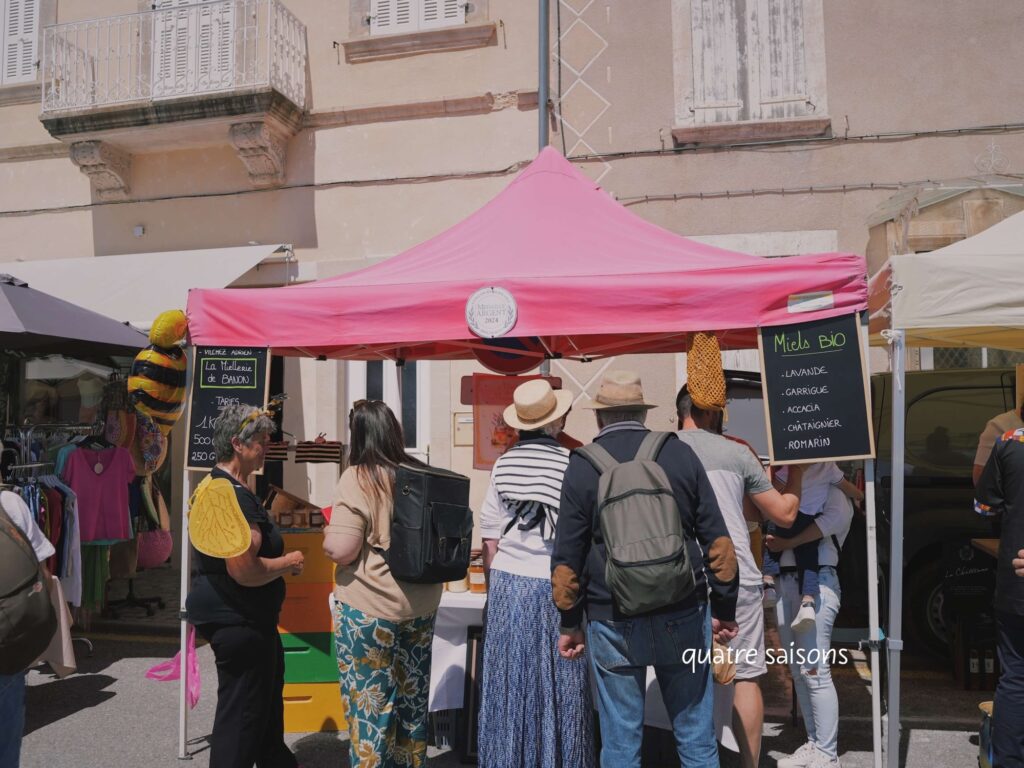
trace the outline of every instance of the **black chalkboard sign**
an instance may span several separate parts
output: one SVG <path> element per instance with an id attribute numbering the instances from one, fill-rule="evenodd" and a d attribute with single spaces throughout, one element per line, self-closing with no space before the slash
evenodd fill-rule
<path id="1" fill-rule="evenodd" d="M 269 381 L 268 374 L 269 352 L 268 348 L 196 346 L 194 350 L 193 377 L 190 399 L 186 468 L 192 470 L 208 470 L 216 464 L 213 442 L 213 421 L 227 404 L 239 403 L 262 407 L 267 404 Z"/>
<path id="2" fill-rule="evenodd" d="M 759 334 L 762 368 L 762 383 L 768 428 L 770 461 L 774 464 L 802 463 L 829 460 L 870 458 L 875 453 L 871 426 L 867 370 L 856 314 L 838 317 L 785 326 L 761 327 Z"/>

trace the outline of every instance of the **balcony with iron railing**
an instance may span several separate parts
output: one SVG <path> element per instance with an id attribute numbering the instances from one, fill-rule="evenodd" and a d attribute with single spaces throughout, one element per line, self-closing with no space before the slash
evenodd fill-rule
<path id="1" fill-rule="evenodd" d="M 53 136 L 72 145 L 72 159 L 76 162 L 75 143 L 89 143 L 78 154 L 97 154 L 100 141 L 107 155 L 153 151 L 172 146 L 232 143 L 245 160 L 242 144 L 259 143 L 280 145 L 299 129 L 306 104 L 306 29 L 279 0 L 199 0 L 189 5 L 174 5 L 144 12 L 58 24 L 44 29 L 41 59 L 42 83 L 41 121 Z M 273 180 L 254 178 L 254 183 L 265 186 Z"/>

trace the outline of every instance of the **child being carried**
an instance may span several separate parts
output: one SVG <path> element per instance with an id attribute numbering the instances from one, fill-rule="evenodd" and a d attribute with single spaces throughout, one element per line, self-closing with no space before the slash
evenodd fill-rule
<path id="1" fill-rule="evenodd" d="M 770 522 L 766 524 L 766 532 L 782 539 L 795 539 L 804 534 L 824 508 L 830 487 L 835 485 L 848 497 L 858 502 L 863 499 L 863 493 L 847 479 L 834 462 L 822 462 L 806 465 L 803 477 L 800 508 L 796 519 L 790 528 L 782 528 Z M 818 554 L 819 536 L 792 547 L 802 596 L 800 609 L 791 623 L 792 629 L 797 632 L 812 630 L 815 626 L 815 603 L 819 595 L 818 574 L 819 565 Z M 778 598 L 774 578 L 780 574 L 780 553 L 774 553 L 765 547 L 763 561 L 765 604 L 773 608 Z M 788 468 L 784 466 L 775 471 L 775 482 L 785 484 L 788 474 Z"/>

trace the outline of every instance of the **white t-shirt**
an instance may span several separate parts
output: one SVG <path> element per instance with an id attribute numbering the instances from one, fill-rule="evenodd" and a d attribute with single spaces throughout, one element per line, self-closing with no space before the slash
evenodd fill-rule
<path id="1" fill-rule="evenodd" d="M 533 578 L 550 579 L 551 571 L 550 563 L 562 481 L 569 458 L 569 451 L 552 440 L 520 442 L 496 461 L 481 510 L 479 527 L 482 539 L 498 539 L 498 550 L 491 563 L 491 569 Z M 524 499 L 542 503 L 539 508 L 545 517 L 544 524 L 523 531 L 513 522 L 516 518 L 513 505 Z"/>
<path id="2" fill-rule="evenodd" d="M 738 565 L 741 586 L 759 587 L 762 581 L 762 574 L 755 561 L 751 550 L 749 529 L 743 513 L 743 500 L 745 495 L 758 494 L 772 490 L 772 485 L 758 459 L 748 446 L 702 429 L 677 431 L 678 437 L 693 449 L 705 470 L 734 545 Z"/>
<path id="3" fill-rule="evenodd" d="M 819 543 L 818 560 L 820 566 L 838 566 L 839 554 L 832 537 L 835 536 L 841 548 L 848 535 L 854 514 L 852 502 L 838 487 L 828 486 L 825 504 L 814 522 L 822 532 L 822 538 Z M 781 567 L 795 567 L 796 563 L 792 549 L 781 552 L 779 559 Z"/>
<path id="4" fill-rule="evenodd" d="M 55 550 L 52 544 L 45 536 L 32 518 L 31 513 L 23 499 L 16 493 L 9 491 L 1 491 L 0 496 L 0 504 L 16 526 L 24 532 L 32 546 L 38 561 L 42 562 L 54 555 Z"/>
<path id="5" fill-rule="evenodd" d="M 974 464 L 982 467 L 986 464 L 995 444 L 1004 433 L 1024 427 L 1018 411 L 1010 410 L 999 415 L 988 421 L 979 438 Z"/>
<path id="6" fill-rule="evenodd" d="M 830 489 L 841 482 L 845 477 L 842 472 L 834 462 L 820 462 L 812 464 L 805 465 L 802 481 L 801 500 L 799 509 L 801 513 L 814 517 L 820 513 L 825 505 Z M 788 477 L 788 467 L 783 466 L 776 472 L 776 476 L 785 484 Z"/>

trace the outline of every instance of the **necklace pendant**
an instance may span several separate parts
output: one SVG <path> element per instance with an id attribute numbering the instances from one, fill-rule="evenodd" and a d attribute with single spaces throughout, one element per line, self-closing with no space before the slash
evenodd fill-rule
<path id="1" fill-rule="evenodd" d="M 101 474 L 103 471 L 104 467 L 102 463 L 101 462 L 97 462 L 94 466 L 94 470 L 97 475 Z"/>

